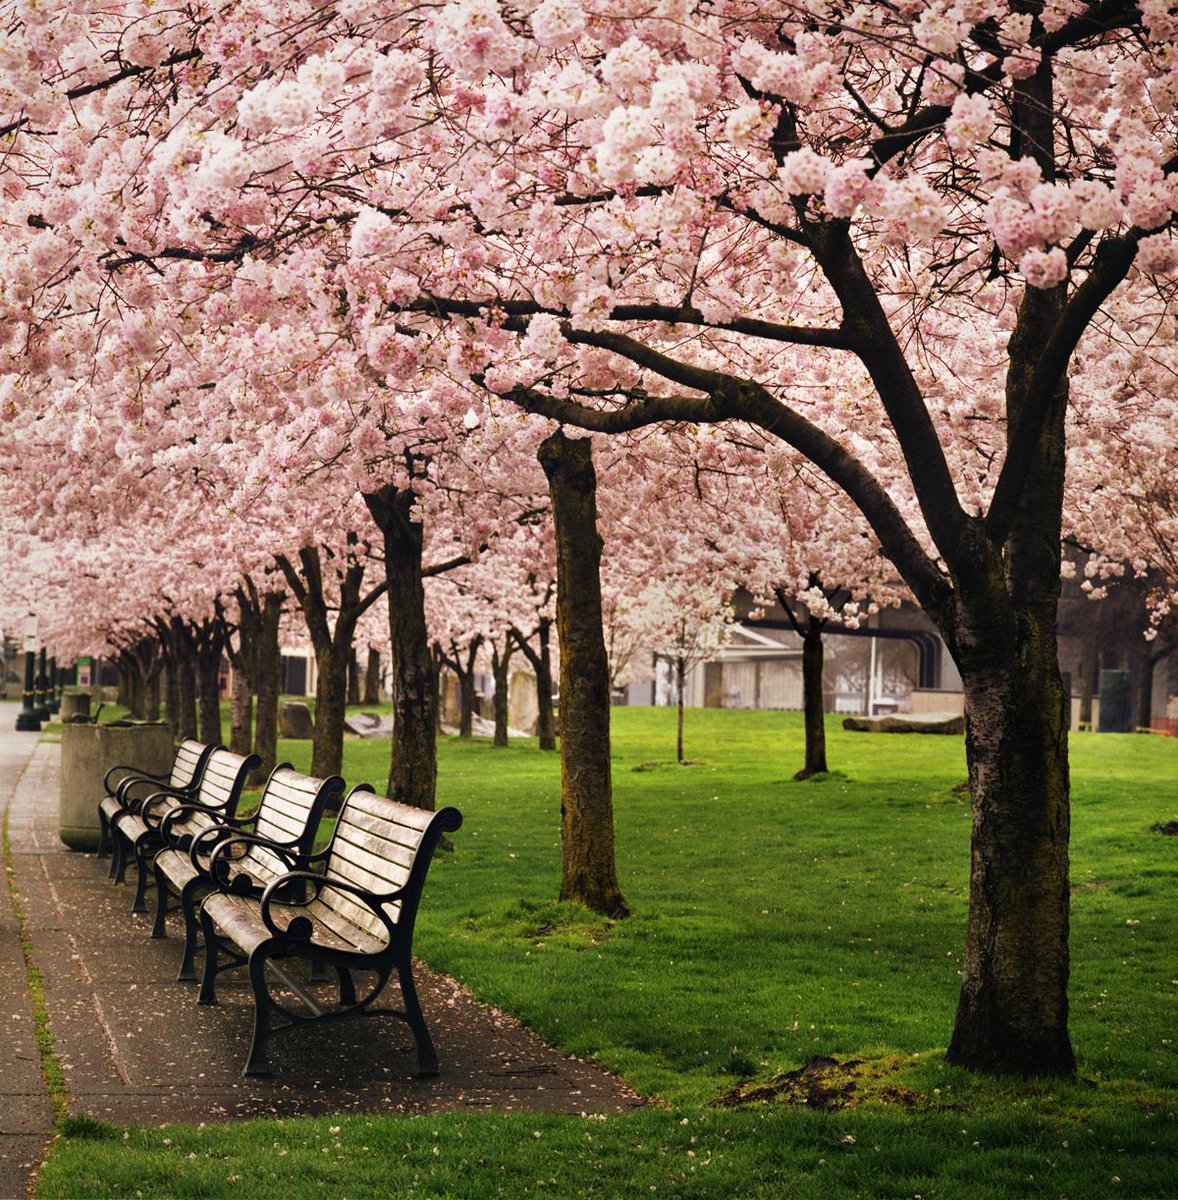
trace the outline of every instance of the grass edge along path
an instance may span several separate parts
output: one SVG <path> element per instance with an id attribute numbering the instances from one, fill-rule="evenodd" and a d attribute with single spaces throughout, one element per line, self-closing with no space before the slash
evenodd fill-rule
<path id="1" fill-rule="evenodd" d="M 8 895 L 17 921 L 19 941 L 25 966 L 26 981 L 31 1003 L 36 1041 L 41 1068 L 56 1122 L 60 1123 L 68 1114 L 68 1098 L 63 1067 L 56 1053 L 54 1037 L 51 1028 L 42 975 L 33 958 L 32 941 L 27 929 L 26 916 L 17 887 L 15 865 L 12 852 L 9 826 L 10 808 L 5 808 L 2 825 L 2 846 Z M 23 770 L 17 780 L 17 788 L 24 774 Z"/>

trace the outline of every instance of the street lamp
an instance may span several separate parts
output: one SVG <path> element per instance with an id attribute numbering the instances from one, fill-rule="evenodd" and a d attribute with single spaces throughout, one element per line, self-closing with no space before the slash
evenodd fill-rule
<path id="1" fill-rule="evenodd" d="M 22 708 L 17 717 L 15 727 L 16 731 L 40 732 L 41 723 L 34 705 L 34 684 L 36 641 L 36 618 L 35 613 L 30 612 L 26 620 L 25 631 L 25 668 L 24 687 L 22 695 Z"/>
<path id="2" fill-rule="evenodd" d="M 48 705 L 48 686 L 46 649 L 42 644 L 39 654 L 39 665 L 35 676 L 34 699 L 35 710 L 39 721 L 43 723 L 48 722 L 51 716 Z"/>

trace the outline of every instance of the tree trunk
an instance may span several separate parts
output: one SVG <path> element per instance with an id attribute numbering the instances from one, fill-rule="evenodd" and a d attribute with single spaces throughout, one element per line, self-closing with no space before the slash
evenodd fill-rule
<path id="1" fill-rule="evenodd" d="M 675 660 L 675 669 L 677 704 L 677 763 L 682 765 L 684 761 L 684 736 L 686 659 L 679 655 Z"/>
<path id="2" fill-rule="evenodd" d="M 194 739 L 198 737 L 196 687 L 195 650 L 191 633 L 178 618 L 173 618 L 173 645 L 176 682 L 177 724 L 176 732 L 178 739 Z"/>
<path id="3" fill-rule="evenodd" d="M 557 621 L 561 652 L 560 687 L 562 791 L 561 806 L 562 870 L 560 900 L 581 902 L 593 911 L 620 918 L 629 914 L 616 876 L 610 758 L 610 686 L 602 620 L 600 580 L 601 539 L 597 531 L 595 493 L 596 483 L 589 439 L 570 440 L 558 431 L 543 442 L 537 455 L 548 480 L 556 533 L 557 559 Z"/>
<path id="4" fill-rule="evenodd" d="M 367 660 L 364 675 L 364 691 L 361 703 L 366 706 L 378 706 L 380 702 L 380 654 L 378 649 L 370 645 L 367 651 Z"/>
<path id="5" fill-rule="evenodd" d="M 318 546 L 303 546 L 298 553 L 299 569 L 284 555 L 277 555 L 277 562 L 301 608 L 316 658 L 316 707 L 312 745 L 311 774 L 321 778 L 341 774 L 349 663 L 357 621 L 379 592 L 372 592 L 366 600 L 360 596 L 366 568 L 356 553 L 358 538 L 353 532 L 346 535 L 348 550 L 343 559 L 328 555 L 338 588 L 334 626 L 330 622 L 328 589 L 324 579 L 323 554 Z"/>
<path id="6" fill-rule="evenodd" d="M 1158 660 L 1151 652 L 1149 648 L 1145 648 L 1138 656 L 1138 662 L 1134 728 L 1149 730 L 1152 720 L 1152 699 L 1155 665 Z"/>
<path id="7" fill-rule="evenodd" d="M 966 751 L 973 810 L 969 912 L 961 994 L 947 1057 L 952 1063 L 976 1070 L 1027 1075 L 1071 1076 L 1076 1066 L 1068 1032 L 1069 922 L 1069 832 L 1068 702 L 1059 668 L 1057 624 L 1067 395 L 1066 380 L 1052 393 L 1048 418 L 1034 450 L 1034 468 L 1004 544 L 996 546 L 981 523 L 974 527 L 968 577 L 958 578 L 946 630 L 965 691 Z M 1038 354 L 1064 294 L 1027 288 L 1010 346 L 1012 367 L 1007 387 L 1007 421 L 1013 428 Z"/>
<path id="8" fill-rule="evenodd" d="M 556 738 L 556 724 L 554 715 L 553 684 L 550 639 L 550 621 L 542 620 L 539 627 L 540 654 L 536 672 L 537 697 L 539 713 L 538 718 L 539 749 L 543 751 L 555 751 L 557 747 Z"/>
<path id="9" fill-rule="evenodd" d="M 279 631 L 284 599 L 283 593 L 268 592 L 262 599 L 261 618 L 254 655 L 255 671 L 256 713 L 253 750 L 263 761 L 251 775 L 251 784 L 262 783 L 277 763 L 278 713 L 281 684 L 281 662 Z"/>
<path id="10" fill-rule="evenodd" d="M 1023 624 L 1014 653 L 1001 657 L 993 653 L 994 640 L 977 638 L 978 659 L 991 658 L 963 672 L 967 729 L 966 750 L 973 809 L 970 902 L 963 984 L 948 1060 L 975 1069 L 1028 1074 L 1069 1075 L 1075 1066 L 1067 1029 L 1069 780 L 1067 748 L 1067 699 L 1060 679 L 1054 641 L 1028 621 Z"/>
<path id="11" fill-rule="evenodd" d="M 179 706 L 179 692 L 177 682 L 177 666 L 175 658 L 171 656 L 170 651 L 165 648 L 164 685 L 164 706 L 168 725 L 174 741 L 178 741 L 180 737 Z"/>
<path id="12" fill-rule="evenodd" d="M 825 748 L 825 721 L 823 683 L 824 657 L 823 630 L 825 622 L 816 620 L 810 616 L 802 633 L 803 647 L 803 690 L 804 700 L 805 760 L 803 768 L 793 776 L 797 781 L 828 771 Z"/>
<path id="13" fill-rule="evenodd" d="M 347 691 L 347 705 L 352 706 L 359 706 L 361 702 L 358 655 L 353 645 L 348 658 Z"/>
<path id="14" fill-rule="evenodd" d="M 556 726 L 554 716 L 550 638 L 551 622 L 546 618 L 540 620 L 536 633 L 539 644 L 539 650 L 534 649 L 519 630 L 514 630 L 516 642 L 534 670 L 538 706 L 537 729 L 540 751 L 552 751 L 556 750 Z"/>
<path id="15" fill-rule="evenodd" d="M 1091 636 L 1085 636 L 1082 645 L 1082 655 L 1080 667 L 1080 701 L 1078 719 L 1081 728 L 1092 729 L 1092 705 L 1098 677 L 1099 663 L 1096 631 L 1092 630 Z"/>
<path id="16" fill-rule="evenodd" d="M 415 519 L 413 493 L 389 487 L 363 497 L 384 537 L 391 647 L 392 691 L 396 735 L 392 740 L 392 753 L 387 794 L 391 798 L 432 811 L 436 805 L 436 710 L 435 669 L 426 625 L 422 568 L 424 532 L 421 522 Z"/>
<path id="17" fill-rule="evenodd" d="M 347 694 L 348 652 L 346 647 L 341 648 L 335 638 L 326 643 L 315 646 L 317 671 L 315 716 L 313 733 L 311 774 L 319 778 L 342 773 L 342 757 Z"/>
<path id="18" fill-rule="evenodd" d="M 492 669 L 495 689 L 493 703 L 494 722 L 493 745 L 505 749 L 508 745 L 509 707 L 509 670 L 514 642 L 509 634 L 505 640 L 505 648 L 501 655 L 498 645 L 492 646 Z"/>
<path id="19" fill-rule="evenodd" d="M 223 650 L 223 628 L 220 622 L 205 621 L 195 640 L 195 660 L 199 715 L 200 739 L 207 744 L 222 744 L 222 726 L 220 706 L 220 668 Z"/>
<path id="20" fill-rule="evenodd" d="M 473 734 L 473 718 L 476 706 L 475 681 L 475 665 L 479 648 L 482 643 L 482 636 L 477 634 L 467 648 L 464 662 L 462 653 L 456 643 L 451 642 L 451 655 L 445 657 L 444 661 L 455 674 L 458 682 L 459 716 L 458 736 L 468 738 Z"/>
<path id="21" fill-rule="evenodd" d="M 246 757 L 251 751 L 253 716 L 253 697 L 245 669 L 238 667 L 233 670 L 231 678 L 230 729 L 229 749 L 235 753 Z"/>

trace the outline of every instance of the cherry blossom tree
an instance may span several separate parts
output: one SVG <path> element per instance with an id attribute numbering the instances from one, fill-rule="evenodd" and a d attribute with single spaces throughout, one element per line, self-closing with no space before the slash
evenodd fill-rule
<path id="1" fill-rule="evenodd" d="M 1137 315 L 1175 271 L 1174 18 L 1165 0 L 940 0 L 924 5 L 798 0 L 767 10 L 744 0 L 657 6 L 550 0 L 520 11 L 485 0 L 418 5 L 288 2 L 193 12 L 120 3 L 75 12 L 22 4 L 9 28 L 0 89 L 7 219 L 0 270 L 4 403 L 22 421 L 48 389 L 56 403 L 113 414 L 207 448 L 231 398 L 263 430 L 275 415 L 267 374 L 283 378 L 282 430 L 258 453 L 263 467 L 293 453 L 367 472 L 396 428 L 522 412 L 626 439 L 654 423 L 715 425 L 738 441 L 752 430 L 797 452 L 848 496 L 952 653 L 965 687 L 974 826 L 964 979 L 949 1056 L 966 1067 L 1059 1075 L 1075 1069 L 1067 1026 L 1069 805 L 1065 701 L 1058 669 L 1056 623 L 1068 443 L 1077 420 L 1116 427 L 1111 348 L 1133 344 Z M 419 584 L 419 475 L 410 470 L 359 488 L 377 497 L 388 565 L 407 562 L 406 595 Z M 401 674 L 407 690 L 427 694 L 430 665 L 418 654 Z"/>

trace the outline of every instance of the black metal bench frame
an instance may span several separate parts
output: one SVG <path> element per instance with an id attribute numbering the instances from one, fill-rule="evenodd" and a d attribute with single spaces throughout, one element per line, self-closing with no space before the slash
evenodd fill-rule
<path id="1" fill-rule="evenodd" d="M 290 763 L 280 763 L 271 771 L 256 809 L 247 818 L 229 817 L 222 824 L 203 828 L 194 835 L 183 830 L 194 808 L 184 804 L 167 813 L 159 829 L 163 844 L 151 862 L 156 901 L 152 938 L 166 938 L 166 914 L 181 911 L 184 931 L 184 946 L 177 982 L 196 982 L 195 957 L 200 944 L 197 908 L 204 895 L 217 887 L 212 874 L 217 869 L 219 885 L 260 895 L 267 883 L 279 874 L 310 866 L 314 839 L 324 809 L 343 794 L 344 781 L 338 774 L 321 780 L 295 771 Z M 269 835 L 285 830 L 290 836 L 284 839 Z M 226 842 L 233 843 L 222 853 L 219 848 Z"/>
<path id="2" fill-rule="evenodd" d="M 416 1076 L 437 1075 L 437 1055 L 422 1012 L 413 977 L 411 950 L 415 919 L 430 860 L 442 836 L 459 828 L 463 819 L 457 809 L 443 808 L 434 814 L 356 789 L 343 806 L 330 844 L 321 855 L 323 871 L 297 870 L 271 881 L 260 897 L 244 897 L 223 889 L 206 896 L 199 911 L 206 954 L 198 1004 L 216 1004 L 215 982 L 220 971 L 247 965 L 254 999 L 254 1031 L 243 1074 L 271 1075 L 266 1049 L 271 1035 L 308 1024 L 382 1015 L 394 1016 L 409 1025 L 416 1045 Z M 312 979 L 323 978 L 323 968 L 332 967 L 337 974 L 340 1009 L 325 1011 L 275 963 L 292 957 L 309 962 Z M 307 1007 L 300 1012 L 274 999 L 265 976 L 269 965 Z M 374 1004 L 395 971 L 398 977 L 404 1009 L 376 1008 Z M 381 891 L 363 887 L 339 872 L 363 875 L 402 881 Z M 358 997 L 352 971 L 375 972 L 376 982 Z M 347 927 L 347 914 L 358 914 L 365 923 Z M 290 899 L 293 886 L 307 889 L 301 900 Z M 213 855 L 227 853 L 227 841 Z M 339 945 L 351 936 L 352 946 Z"/>
<path id="3" fill-rule="evenodd" d="M 177 747 L 173 764 L 168 775 L 157 775 L 129 765 L 114 765 L 104 775 L 104 797 L 98 802 L 99 836 L 98 855 L 103 856 L 113 850 L 112 824 L 116 823 L 128 812 L 137 812 L 147 797 L 162 789 L 194 799 L 197 795 L 201 778 L 209 757 L 218 746 L 184 738 Z M 112 853 L 111 878 L 115 873 L 115 864 Z"/>
<path id="4" fill-rule="evenodd" d="M 255 754 L 242 756 L 220 747 L 215 747 L 206 762 L 195 798 L 164 788 L 146 797 L 134 813 L 127 812 L 112 828 L 114 865 L 112 873 L 116 883 L 124 883 L 126 866 L 133 854 L 137 867 L 136 888 L 131 911 L 135 913 L 146 912 L 146 891 L 150 874 L 149 865 L 156 852 L 164 845 L 161 827 L 168 814 L 183 806 L 186 810 L 187 829 L 174 831 L 193 834 L 210 825 L 220 826 L 233 819 L 249 773 L 261 764 L 261 758 Z"/>

